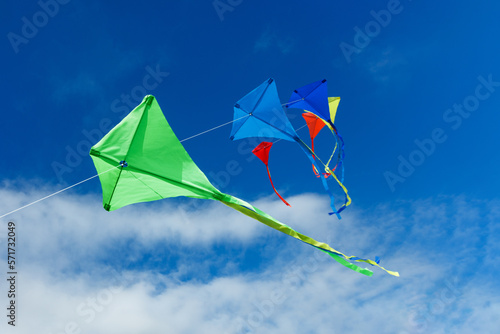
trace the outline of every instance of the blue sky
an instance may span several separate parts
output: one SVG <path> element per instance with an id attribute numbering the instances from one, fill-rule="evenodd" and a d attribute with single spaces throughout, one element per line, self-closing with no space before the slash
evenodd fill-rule
<path id="1" fill-rule="evenodd" d="M 228 0 L 210 1 L 113 1 L 45 0 L 5 2 L 0 5 L 2 115 L 0 177 L 0 215 L 95 174 L 88 149 L 148 94 L 154 94 L 179 140 L 232 120 L 234 103 L 269 77 L 274 77 L 283 104 L 294 89 L 326 77 L 330 96 L 342 97 L 335 122 L 346 143 L 345 183 L 354 202 L 339 221 L 328 215 L 328 200 L 298 145 L 282 141 L 273 147 L 269 161 L 274 183 L 293 208 L 286 208 L 271 190 L 263 164 L 251 154 L 251 141 L 229 141 L 230 125 L 183 143 L 193 160 L 222 191 L 241 197 L 300 231 L 327 242 L 343 252 L 369 258 L 379 255 L 385 268 L 401 272 L 397 279 L 377 269 L 370 279 L 350 271 L 313 250 L 213 202 L 178 199 L 134 205 L 109 214 L 102 209 L 98 179 L 2 219 L 16 221 L 21 239 L 19 244 L 20 306 L 18 325 L 15 330 L 2 319 L 1 328 L 11 333 L 88 333 L 224 332 L 231 333 L 360 333 L 375 327 L 386 333 L 491 333 L 498 329 L 498 280 L 499 220 L 498 173 L 500 76 L 497 14 L 500 6 L 496 2 L 418 1 L 297 2 Z M 325 130 L 316 141 L 319 154 L 328 155 L 332 138 Z M 303 120 L 295 110 L 288 114 L 294 127 L 303 126 Z M 5 248 L 7 230 L 4 223 L 0 243 Z M 307 129 L 298 132 L 308 142 Z"/>

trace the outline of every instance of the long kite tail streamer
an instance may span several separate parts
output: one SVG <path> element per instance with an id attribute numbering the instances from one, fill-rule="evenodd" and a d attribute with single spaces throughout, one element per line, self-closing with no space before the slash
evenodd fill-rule
<path id="1" fill-rule="evenodd" d="M 272 142 L 262 142 L 251 152 L 255 155 L 265 164 L 271 185 L 273 189 L 276 194 L 287 206 L 291 206 L 278 192 L 275 187 L 272 180 L 268 164 L 270 150 L 273 144 Z"/>
<path id="2" fill-rule="evenodd" d="M 220 201 L 224 204 L 252 218 L 253 218 L 270 227 L 315 247 L 325 252 L 338 262 L 351 269 L 367 276 L 372 276 L 373 273 L 370 269 L 362 268 L 352 263 L 347 261 L 348 257 L 332 248 L 328 245 L 317 241 L 296 231 L 290 227 L 280 222 L 252 205 L 236 197 L 224 194 L 224 196 Z M 392 275 L 398 276 L 399 274 L 391 272 L 386 271 Z"/>
<path id="3" fill-rule="evenodd" d="M 373 272 L 367 269 L 359 267 L 347 260 L 367 263 L 380 268 L 393 276 L 399 276 L 398 272 L 390 271 L 382 267 L 375 261 L 368 259 L 364 259 L 354 256 L 348 256 L 334 249 L 329 245 L 309 237 L 296 231 L 287 225 L 280 222 L 274 218 L 250 204 L 240 199 L 230 195 L 222 194 L 224 196 L 219 199 L 222 203 L 235 209 L 246 215 L 255 219 L 268 226 L 317 248 L 327 253 L 340 263 L 353 270 L 368 276 L 372 276 Z"/>
<path id="4" fill-rule="evenodd" d="M 336 168 L 340 166 L 341 168 L 341 181 L 343 184 L 344 180 L 344 168 L 343 161 L 345 156 L 344 147 L 344 141 L 342 137 L 332 122 L 331 126 L 336 136 L 339 140 L 341 145 L 339 152 L 339 156 L 338 161 L 336 165 L 333 170 L 335 171 Z M 327 165 L 328 167 L 329 163 L 328 161 Z"/>
<path id="5" fill-rule="evenodd" d="M 321 163 L 325 168 L 325 169 L 329 171 L 328 167 L 324 165 L 324 164 L 315 154 L 310 147 L 305 144 L 301 139 L 297 137 L 296 140 L 297 143 L 309 159 L 313 166 L 315 168 L 319 170 L 319 167 L 317 166 L 317 162 Z M 341 218 L 340 212 L 344 209 L 338 211 L 335 207 L 335 200 L 334 196 L 329 187 L 326 178 L 320 178 L 323 186 L 330 199 L 330 206 L 334 211 L 328 214 L 332 215 L 335 214 L 339 220 Z"/>
<path id="6" fill-rule="evenodd" d="M 341 97 L 328 97 L 327 83 L 326 78 L 294 90 L 286 107 L 298 108 L 314 114 L 324 121 L 334 135 L 341 143 L 341 148 L 339 152 L 338 162 L 331 170 L 329 165 L 334 153 L 332 155 L 326 164 L 323 164 L 325 168 L 325 176 L 331 175 L 335 180 L 344 193 L 344 204 L 335 212 L 340 213 L 351 203 L 351 201 L 346 188 L 343 184 L 344 172 L 342 161 L 344 156 L 344 145 L 342 137 L 338 133 L 334 125 L 333 125 Z M 337 169 L 340 164 L 341 172 L 341 181 L 333 172 Z M 314 152 L 311 153 L 315 156 Z"/>
<path id="7" fill-rule="evenodd" d="M 397 272 L 388 271 L 379 266 L 377 262 L 352 256 L 347 256 L 326 244 L 315 240 L 296 231 L 248 203 L 231 195 L 223 194 L 210 183 L 205 175 L 193 161 L 175 135 L 163 114 L 155 98 L 150 95 L 96 144 L 92 148 L 90 154 L 98 171 L 103 191 L 103 206 L 109 212 L 130 204 L 157 200 L 171 197 L 184 196 L 195 198 L 217 200 L 234 209 L 270 227 L 326 252 L 338 262 L 351 269 L 368 276 L 373 275 L 370 270 L 361 268 L 351 262 L 364 262 L 381 268 L 393 276 L 400 276 Z M 106 173 L 100 173 L 118 165 Z"/>
<path id="8" fill-rule="evenodd" d="M 325 169 L 326 173 L 331 175 L 336 181 L 344 193 L 344 204 L 339 208 L 338 212 L 342 212 L 345 208 L 351 204 L 351 199 L 346 188 L 343 183 L 344 181 L 344 167 L 343 162 L 345 154 L 344 151 L 344 141 L 333 123 L 329 121 L 330 128 L 331 128 L 337 138 L 339 138 L 340 146 L 338 161 L 333 170 L 330 170 L 329 167 L 330 159 L 327 163 Z M 338 167 L 341 172 L 341 179 L 339 180 L 337 176 L 333 173 Z M 335 105 L 338 106 L 338 101 Z M 335 110 L 336 112 L 336 107 Z"/>

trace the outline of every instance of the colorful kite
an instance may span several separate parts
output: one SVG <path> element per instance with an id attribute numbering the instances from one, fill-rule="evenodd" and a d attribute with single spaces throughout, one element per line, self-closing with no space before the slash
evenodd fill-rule
<path id="1" fill-rule="evenodd" d="M 311 141 L 311 150 L 315 153 L 314 142 L 315 138 L 323 128 L 325 124 L 322 119 L 317 116 L 313 114 L 305 111 L 302 115 L 308 127 L 310 135 Z M 321 176 L 313 164 L 313 171 L 317 177 L 321 177 Z M 327 177 L 331 174 L 328 173 L 323 173 L 324 176 Z M 337 147 L 337 142 L 335 145 L 334 152 Z M 334 153 L 332 153 L 332 157 L 333 155 Z M 332 170 L 335 171 L 335 169 Z"/>
<path id="2" fill-rule="evenodd" d="M 91 149 L 90 153 L 100 177 L 103 194 L 103 206 L 109 212 L 134 203 L 152 201 L 171 197 L 184 196 L 195 198 L 216 200 L 264 224 L 321 250 L 343 265 L 364 275 L 371 276 L 374 272 L 357 266 L 349 261 L 368 263 L 381 268 L 393 276 L 400 276 L 397 272 L 386 271 L 376 261 L 345 255 L 326 244 L 315 240 L 296 231 L 243 200 L 221 192 L 210 183 L 204 173 L 197 167 L 173 132 L 154 97 L 148 94 L 138 106 L 95 145 Z"/>
<path id="3" fill-rule="evenodd" d="M 273 189 L 279 198 L 288 206 L 290 206 L 290 205 L 278 192 L 274 186 L 271 176 L 268 164 L 270 150 L 273 144 L 272 142 L 266 142 L 264 141 L 259 144 L 252 152 L 254 154 L 265 164 L 271 185 Z"/>
<path id="4" fill-rule="evenodd" d="M 301 109 L 305 111 L 303 115 L 305 118 L 314 115 L 326 125 L 330 128 L 336 140 L 336 144 L 332 154 L 326 166 L 328 166 L 336 150 L 337 146 L 338 138 L 342 145 L 339 154 L 339 158 L 336 166 L 331 170 L 335 170 L 337 165 L 342 163 L 344 152 L 344 144 L 342 139 L 334 125 L 334 121 L 340 100 L 340 97 L 328 97 L 327 90 L 327 81 L 326 79 L 309 84 L 294 91 L 291 96 L 289 102 L 285 105 L 287 108 L 292 107 Z M 311 125 L 308 121 L 308 125 L 311 133 Z M 313 139 L 315 135 L 311 134 L 311 139 Z"/>
<path id="5" fill-rule="evenodd" d="M 275 82 L 272 78 L 270 78 L 238 101 L 234 107 L 234 119 L 230 139 L 235 140 L 251 137 L 292 141 L 298 144 L 310 160 L 315 171 L 319 170 L 317 164 L 320 163 L 325 169 L 325 177 L 333 173 L 316 155 L 313 149 L 309 148 L 299 137 L 286 116 L 279 98 Z M 294 106 L 298 108 L 304 107 L 314 110 L 320 110 L 322 114 L 328 112 L 329 104 L 326 94 L 326 80 L 319 84 L 315 83 L 296 90 L 291 96 L 297 100 L 288 103 L 287 106 Z M 338 210 L 335 208 L 334 197 L 325 178 L 321 178 L 322 183 L 331 201 L 330 205 L 333 210 L 331 214 L 335 213 L 340 220 L 340 213 L 346 206 L 350 204 L 350 199 L 345 188 L 335 175 L 332 175 L 343 189 L 346 196 L 346 200 L 343 206 Z M 328 115 L 328 121 L 332 118 Z"/>
<path id="6" fill-rule="evenodd" d="M 289 101 L 285 106 L 288 108 L 292 107 L 304 110 L 307 114 L 311 113 L 315 115 L 329 127 L 336 140 L 335 148 L 328 162 L 324 165 L 325 169 L 325 177 L 331 175 L 335 180 L 343 191 L 345 196 L 345 200 L 343 205 L 336 211 L 339 213 L 352 203 L 347 190 L 343 184 L 344 180 L 344 170 L 343 166 L 344 152 L 344 143 L 343 139 L 338 132 L 334 124 L 335 117 L 340 100 L 340 97 L 328 97 L 327 84 L 326 78 L 322 80 L 315 82 L 294 90 Z M 339 150 L 337 162 L 332 170 L 328 167 L 336 151 L 338 141 L 342 145 Z M 317 132 L 311 130 L 311 126 L 316 127 L 314 122 L 307 122 L 309 128 L 312 142 L 317 134 Z M 341 171 L 341 180 L 333 173 L 339 166 Z M 304 116 L 310 120 L 309 116 Z"/>

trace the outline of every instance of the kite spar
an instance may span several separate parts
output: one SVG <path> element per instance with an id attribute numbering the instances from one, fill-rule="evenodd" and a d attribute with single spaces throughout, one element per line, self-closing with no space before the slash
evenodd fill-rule
<path id="1" fill-rule="evenodd" d="M 325 252 L 338 262 L 347 267 L 364 275 L 370 276 L 374 273 L 368 269 L 360 267 L 351 262 L 362 262 L 377 266 L 394 276 L 400 276 L 397 272 L 389 271 L 381 267 L 375 261 L 346 255 L 334 249 L 326 243 L 319 242 L 301 233 L 282 223 L 250 204 L 238 198 L 221 192 L 212 185 L 190 157 L 172 130 L 154 97 L 148 94 L 138 106 L 96 144 L 91 149 L 90 153 L 100 178 L 103 195 L 103 206 L 108 211 L 113 211 L 130 204 L 158 200 L 171 197 L 185 196 L 195 198 L 216 200 L 268 226 Z"/>

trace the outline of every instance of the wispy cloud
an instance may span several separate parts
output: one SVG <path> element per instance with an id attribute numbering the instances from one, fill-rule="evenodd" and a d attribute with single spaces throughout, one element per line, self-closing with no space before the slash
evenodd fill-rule
<path id="1" fill-rule="evenodd" d="M 408 75 L 408 62 L 403 55 L 392 48 L 388 47 L 375 53 L 369 54 L 367 58 L 363 64 L 368 72 L 373 76 L 374 80 L 380 83 L 383 83 L 395 80 L 395 79 L 400 80 L 406 79 Z"/>
<path id="2" fill-rule="evenodd" d="M 277 32 L 268 28 L 261 35 L 257 40 L 254 45 L 254 52 L 262 52 L 270 50 L 277 50 L 283 54 L 288 54 L 293 50 L 295 46 L 295 42 L 293 38 L 289 36 L 285 37 L 279 36 Z"/>
<path id="3" fill-rule="evenodd" d="M 20 277 L 19 326 L 7 333 L 58 333 L 75 326 L 85 333 L 153 333 L 165 331 L 184 333 L 202 330 L 206 333 L 287 333 L 295 331 L 320 333 L 335 332 L 361 333 L 376 328 L 385 333 L 420 333 L 423 327 L 436 333 L 447 332 L 468 333 L 475 329 L 491 333 L 498 310 L 498 283 L 487 283 L 490 273 L 483 276 L 484 266 L 466 270 L 473 260 L 456 248 L 460 243 L 469 253 L 478 252 L 485 257 L 484 263 L 493 262 L 496 256 L 492 251 L 498 237 L 490 236 L 485 246 L 475 241 L 483 227 L 494 233 L 500 214 L 494 201 L 471 201 L 461 197 L 442 198 L 380 206 L 373 212 L 367 213 L 351 209 L 340 222 L 326 215 L 328 203 L 321 195 L 305 194 L 290 198 L 296 205 L 287 209 L 278 201 L 263 199 L 254 204 L 299 230 L 328 243 L 340 250 L 360 256 L 382 255 L 382 264 L 401 273 L 401 278 L 395 278 L 375 269 L 375 276 L 368 278 L 340 266 L 324 254 L 284 236 L 215 202 L 174 200 L 131 206 L 112 213 L 105 212 L 95 196 L 62 194 L 8 217 L 17 223 L 19 234 Z M 2 212 L 41 196 L 4 187 L 0 192 L 3 199 Z M 240 270 L 240 261 L 262 261 L 260 266 Z M 473 203 L 472 210 L 461 212 L 464 202 Z M 432 237 L 436 233 L 445 234 L 449 241 Z M 3 236 L 0 247 L 6 244 Z"/>

